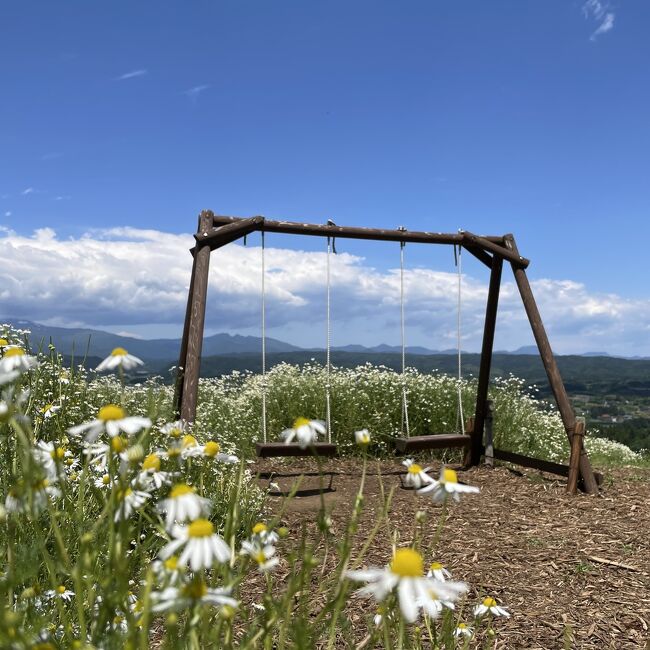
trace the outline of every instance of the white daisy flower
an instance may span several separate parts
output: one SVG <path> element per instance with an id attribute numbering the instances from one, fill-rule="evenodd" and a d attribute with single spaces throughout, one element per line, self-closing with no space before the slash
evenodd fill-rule
<path id="1" fill-rule="evenodd" d="M 370 434 L 367 429 L 363 429 L 354 432 L 354 435 L 356 444 L 363 448 L 367 447 L 370 444 L 371 438 Z"/>
<path id="2" fill-rule="evenodd" d="M 27 371 L 39 365 L 37 358 L 26 353 L 23 348 L 17 346 L 15 347 L 4 348 L 4 355 L 0 359 L 0 376 L 4 375 L 8 375 L 16 371 L 20 373 Z"/>
<path id="3" fill-rule="evenodd" d="M 458 638 L 463 637 L 471 638 L 473 635 L 473 628 L 461 622 L 457 626 L 454 632 L 454 637 Z"/>
<path id="4" fill-rule="evenodd" d="M 264 544 L 275 544 L 279 540 L 279 536 L 277 532 L 270 530 L 266 523 L 258 522 L 252 527 L 251 531 L 254 539 L 258 540 Z"/>
<path id="5" fill-rule="evenodd" d="M 128 418 L 123 408 L 114 404 L 110 404 L 100 408 L 96 419 L 68 429 L 69 433 L 74 436 L 84 433 L 86 434 L 85 438 L 87 442 L 95 442 L 100 435 L 105 431 L 111 438 L 118 435 L 121 432 L 131 435 L 143 429 L 151 426 L 151 421 L 147 418 L 134 416 Z"/>
<path id="6" fill-rule="evenodd" d="M 450 496 L 456 501 L 460 501 L 460 493 L 476 493 L 480 492 L 478 487 L 466 485 L 458 482 L 457 474 L 455 470 L 443 467 L 439 479 L 424 487 L 418 490 L 418 494 L 431 493 L 431 496 L 434 501 L 444 501 Z"/>
<path id="7" fill-rule="evenodd" d="M 202 578 L 195 578 L 192 582 L 181 587 L 169 587 L 159 592 L 152 592 L 151 597 L 153 603 L 152 612 L 179 611 L 190 607 L 197 603 L 216 606 L 227 606 L 233 608 L 238 607 L 238 602 L 230 596 L 231 590 L 227 588 L 216 589 L 207 587 Z"/>
<path id="8" fill-rule="evenodd" d="M 112 446 L 104 443 L 95 443 L 85 447 L 83 454 L 87 457 L 89 465 L 98 471 L 104 472 L 108 465 L 109 453 Z"/>
<path id="9" fill-rule="evenodd" d="M 5 507 L 7 511 L 16 513 L 25 511 L 29 506 L 29 501 L 27 490 L 31 491 L 32 503 L 35 512 L 39 512 L 46 507 L 48 499 L 57 499 L 61 497 L 61 492 L 56 483 L 58 477 L 50 477 L 35 481 L 31 484 L 27 484 L 20 482 L 9 490 L 5 502 Z"/>
<path id="10" fill-rule="evenodd" d="M 134 511 L 142 507 L 151 496 L 149 493 L 139 490 L 134 490 L 131 486 L 125 490 L 117 492 L 117 503 L 114 518 L 115 522 L 128 518 L 132 515 Z"/>
<path id="11" fill-rule="evenodd" d="M 164 485 L 168 485 L 171 481 L 171 475 L 169 472 L 161 471 L 161 459 L 158 454 L 152 453 L 145 457 L 142 463 L 142 470 L 138 476 L 138 482 L 144 485 L 153 485 L 156 489 L 160 489 Z"/>
<path id="12" fill-rule="evenodd" d="M 427 577 L 432 577 L 439 581 L 443 582 L 451 578 L 451 574 L 441 563 L 437 562 L 432 562 L 429 567 L 429 571 L 427 573 Z"/>
<path id="13" fill-rule="evenodd" d="M 275 556 L 276 550 L 274 546 L 270 544 L 262 544 L 257 540 L 253 539 L 252 541 L 246 540 L 242 542 L 241 554 L 249 556 L 257 563 L 257 567 L 260 572 L 267 572 L 275 568 L 279 563 L 279 559 Z"/>
<path id="14" fill-rule="evenodd" d="M 211 458 L 222 462 L 232 464 L 239 462 L 238 456 L 226 454 L 220 452 L 220 444 L 214 441 L 209 441 L 204 445 L 198 445 L 194 439 L 194 444 L 184 445 L 181 453 L 184 458 L 201 456 L 202 457 Z M 184 436 L 184 440 L 186 438 L 194 438 L 191 436 Z"/>
<path id="15" fill-rule="evenodd" d="M 34 458 L 43 468 L 50 478 L 58 476 L 58 468 L 66 458 L 71 456 L 70 452 L 61 447 L 56 447 L 53 442 L 37 441 L 36 445 L 32 450 L 32 454 Z"/>
<path id="16" fill-rule="evenodd" d="M 184 572 L 184 567 L 180 567 L 178 563 L 178 558 L 176 555 L 172 555 L 164 560 L 155 560 L 152 564 L 152 569 L 160 582 L 170 585 L 176 584 L 181 578 Z"/>
<path id="17" fill-rule="evenodd" d="M 102 476 L 98 476 L 94 481 L 95 488 L 103 489 L 109 489 L 112 483 L 109 474 L 103 474 Z"/>
<path id="18" fill-rule="evenodd" d="M 378 601 L 382 601 L 396 587 L 402 615 L 409 622 L 414 622 L 418 617 L 419 609 L 423 608 L 427 613 L 437 610 L 436 601 L 441 600 L 451 603 L 467 590 L 467 584 L 460 582 L 442 582 L 424 576 L 423 558 L 418 552 L 410 548 L 396 549 L 391 565 L 384 569 L 370 569 L 359 571 L 349 571 L 345 574 L 349 579 L 367 582 L 367 585 L 358 591 L 363 595 L 372 595 Z"/>
<path id="19" fill-rule="evenodd" d="M 474 610 L 474 616 L 481 616 L 487 613 L 496 616 L 510 617 L 510 613 L 505 608 L 498 606 L 495 599 L 491 597 L 486 597 L 481 604 L 477 605 Z"/>
<path id="20" fill-rule="evenodd" d="M 173 538 L 160 552 L 160 558 L 164 560 L 183 548 L 178 559 L 178 564 L 182 566 L 190 566 L 193 571 L 212 567 L 215 561 L 223 563 L 230 561 L 231 557 L 231 550 L 227 543 L 218 535 L 214 531 L 214 526 L 208 519 L 199 518 L 184 526 L 175 525 L 172 529 L 171 534 Z"/>
<path id="21" fill-rule="evenodd" d="M 161 501 L 158 506 L 158 510 L 166 512 L 166 527 L 169 528 L 176 522 L 183 522 L 196 519 L 209 511 L 211 504 L 209 499 L 198 496 L 194 488 L 184 483 L 174 485 L 171 490 L 168 498 Z"/>
<path id="22" fill-rule="evenodd" d="M 59 598 L 67 602 L 69 602 L 72 598 L 75 595 L 73 591 L 69 590 L 63 585 L 59 585 L 56 589 L 44 591 L 44 596 L 49 599 Z"/>
<path id="23" fill-rule="evenodd" d="M 286 429 L 280 434 L 286 444 L 292 443 L 295 439 L 300 447 L 304 449 L 316 442 L 319 434 L 326 434 L 325 422 L 318 420 L 310 420 L 301 416 L 295 420 L 292 428 Z"/>
<path id="24" fill-rule="evenodd" d="M 46 404 L 46 405 L 39 409 L 40 416 L 45 420 L 50 418 L 58 412 L 61 408 L 61 405 L 50 404 Z"/>
<path id="25" fill-rule="evenodd" d="M 408 469 L 404 481 L 407 486 L 417 489 L 421 488 L 424 485 L 433 483 L 434 479 L 427 474 L 430 468 L 423 468 L 418 464 L 413 461 L 413 459 L 406 459 L 401 463 Z"/>
<path id="26" fill-rule="evenodd" d="M 110 355 L 103 360 L 95 369 L 97 372 L 101 372 L 105 370 L 112 370 L 118 367 L 121 367 L 125 370 L 130 370 L 144 363 L 142 360 L 135 356 L 128 353 L 124 348 L 119 347 L 112 350 Z"/>
<path id="27" fill-rule="evenodd" d="M 189 426 L 184 420 L 179 420 L 174 422 L 163 425 L 160 430 L 164 434 L 174 438 L 179 438 L 185 434 Z"/>

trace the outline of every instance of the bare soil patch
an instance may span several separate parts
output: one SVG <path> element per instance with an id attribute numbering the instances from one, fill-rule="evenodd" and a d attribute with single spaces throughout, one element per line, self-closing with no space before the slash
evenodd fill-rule
<path id="1" fill-rule="evenodd" d="M 583 649 L 650 649 L 650 470 L 633 468 L 607 470 L 600 496 L 567 496 L 564 482 L 535 471 L 514 471 L 505 467 L 482 467 L 459 473 L 459 480 L 481 487 L 481 495 L 470 495 L 452 506 L 435 555 L 457 578 L 470 583 L 472 601 L 490 594 L 512 611 L 512 618 L 498 622 L 498 648 L 527 648 L 545 650 L 568 647 Z M 273 483 L 267 503 L 270 515 L 284 507 L 282 524 L 298 533 L 305 524 L 312 531 L 321 505 L 316 463 L 312 460 L 278 459 L 258 461 L 253 470 L 273 477 L 258 479 L 264 488 Z M 366 501 L 356 545 L 358 551 L 382 504 L 381 491 L 394 488 L 390 514 L 393 530 L 398 530 L 398 545 L 407 545 L 413 540 L 415 511 L 426 511 L 432 538 L 441 506 L 400 486 L 404 468 L 396 461 L 370 462 L 365 492 Z M 324 460 L 327 490 L 323 494 L 334 534 L 345 529 L 359 484 L 361 460 Z M 365 564 L 383 566 L 390 560 L 391 538 L 382 531 L 371 548 Z M 353 611 L 374 611 L 374 603 L 353 596 L 348 614 L 358 631 L 357 643 L 366 635 L 366 619 Z M 285 504 L 283 495 L 301 473 L 306 474 L 300 486 L 306 493 Z M 434 460 L 432 474 L 436 474 L 439 464 Z M 341 642 L 342 647 L 350 646 L 350 639 Z"/>

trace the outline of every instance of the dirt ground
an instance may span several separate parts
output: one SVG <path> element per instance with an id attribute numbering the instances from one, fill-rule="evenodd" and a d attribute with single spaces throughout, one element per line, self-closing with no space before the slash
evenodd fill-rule
<path id="1" fill-rule="evenodd" d="M 650 649 L 650 470 L 632 468 L 608 470 L 599 496 L 567 496 L 564 482 L 533 470 L 514 470 L 504 466 L 491 469 L 484 466 L 459 473 L 459 480 L 480 487 L 480 495 L 470 495 L 452 507 L 439 544 L 436 558 L 452 572 L 454 578 L 469 582 L 471 601 L 491 594 L 512 612 L 511 618 L 498 620 L 498 648 L 549 650 L 568 647 L 579 649 Z M 365 492 L 366 502 L 360 530 L 368 530 L 374 522 L 375 510 L 381 506 L 379 470 L 386 490 L 395 487 L 390 516 L 393 529 L 400 531 L 398 545 L 408 545 L 412 540 L 415 511 L 427 511 L 432 536 L 441 506 L 401 486 L 404 469 L 399 461 L 371 462 Z M 331 460 L 324 465 L 332 480 L 324 496 L 334 532 L 344 530 L 359 482 L 360 460 Z M 254 469 L 261 473 L 260 485 L 272 488 L 268 500 L 269 513 L 278 512 L 285 500 L 283 495 L 301 473 L 312 474 L 317 470 L 314 460 L 259 460 Z M 281 524 L 298 531 L 304 522 L 314 523 L 320 507 L 317 476 L 305 476 L 301 484 L 302 493 L 287 504 Z M 379 535 L 368 554 L 367 565 L 383 566 L 390 560 L 390 538 Z M 375 606 L 359 599 L 353 604 L 368 611 Z M 359 618 L 359 640 L 365 635 L 365 619 Z M 436 475 L 440 464 L 432 461 L 432 475 Z"/>

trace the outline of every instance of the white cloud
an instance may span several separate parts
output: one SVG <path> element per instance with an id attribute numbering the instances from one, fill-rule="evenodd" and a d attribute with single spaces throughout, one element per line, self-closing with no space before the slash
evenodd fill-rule
<path id="1" fill-rule="evenodd" d="M 611 8 L 608 2 L 599 0 L 586 0 L 582 7 L 583 13 L 586 19 L 593 21 L 599 25 L 590 36 L 590 40 L 595 41 L 598 36 L 608 32 L 613 29 L 615 18 L 614 12 L 610 11 Z"/>
<path id="2" fill-rule="evenodd" d="M 202 84 L 204 85 L 199 85 L 191 88 L 183 92 L 183 94 L 187 95 L 193 103 L 197 102 L 201 93 L 210 88 L 210 85 Z"/>
<path id="3" fill-rule="evenodd" d="M 0 312 L 7 316 L 59 323 L 112 326 L 128 330 L 150 324 L 182 326 L 190 277 L 192 236 L 123 227 L 90 232 L 78 238 L 59 239 L 52 228 L 43 228 L 26 237 L 0 226 Z M 614 294 L 591 293 L 584 284 L 566 280 L 538 279 L 531 283 L 553 346 L 560 353 L 604 350 L 619 354 L 649 355 L 650 300 L 624 298 Z M 341 252 L 331 258 L 333 328 L 335 345 L 356 342 L 367 344 L 399 342 L 399 269 L 379 270 L 368 265 L 362 257 Z M 267 321 L 270 335 L 304 345 L 324 345 L 325 254 L 278 248 L 266 248 Z M 206 327 L 212 330 L 259 334 L 261 273 L 259 240 L 249 237 L 249 246 L 233 244 L 212 253 Z M 408 268 L 405 275 L 407 343 L 438 349 L 453 348 L 456 343 L 456 274 L 421 268 Z M 534 342 L 514 282 L 504 273 L 497 329 L 496 349 L 511 349 Z M 463 348 L 479 350 L 487 290 L 487 273 L 479 279 L 466 275 L 463 279 Z"/>
<path id="4" fill-rule="evenodd" d="M 145 69 L 138 69 L 123 74 L 115 78 L 115 80 L 125 80 L 143 76 L 149 72 Z"/>
<path id="5" fill-rule="evenodd" d="M 22 191 L 21 194 L 25 196 L 31 194 L 35 193 L 36 190 L 32 187 L 28 187 Z"/>
<path id="6" fill-rule="evenodd" d="M 4 214 L 5 217 L 10 217 L 12 214 L 12 212 L 10 211 L 6 211 Z"/>

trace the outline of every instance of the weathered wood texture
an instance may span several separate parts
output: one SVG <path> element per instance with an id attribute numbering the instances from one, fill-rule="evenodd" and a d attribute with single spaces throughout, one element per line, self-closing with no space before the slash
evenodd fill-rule
<path id="1" fill-rule="evenodd" d="M 332 443 L 316 443 L 308 447 L 303 448 L 296 444 L 288 444 L 280 442 L 278 443 L 256 443 L 256 450 L 257 456 L 262 458 L 273 457 L 309 457 L 313 456 L 324 457 L 331 457 L 336 455 L 337 451 L 337 446 Z"/>
<path id="2" fill-rule="evenodd" d="M 466 459 L 466 465 L 479 465 L 483 440 L 484 423 L 489 385 L 494 340 L 502 271 L 503 261 L 500 257 L 493 256 L 486 309 L 478 382 L 474 429 L 472 435 L 472 445 Z"/>
<path id="3" fill-rule="evenodd" d="M 209 246 L 210 250 L 214 250 L 245 236 L 257 230 L 262 229 L 265 218 L 258 216 L 227 224 L 215 229 L 211 225 L 209 229 L 199 232 L 194 235 L 198 247 Z"/>
<path id="4" fill-rule="evenodd" d="M 462 447 L 467 447 L 471 444 L 471 439 L 469 435 L 455 434 L 431 434 L 431 435 L 407 437 L 399 437 L 395 439 L 395 449 L 397 453 L 406 454 L 416 451 L 431 449 L 436 449 Z"/>
<path id="5" fill-rule="evenodd" d="M 512 262 L 512 267 L 518 289 L 521 296 L 548 379 L 570 443 L 572 439 L 576 421 L 574 413 L 563 382 L 555 359 L 537 306 L 526 274 L 524 269 Z M 598 488 L 589 459 L 583 447 L 580 459 L 580 470 L 585 490 L 589 493 L 598 493 Z M 509 234 L 506 238 L 506 245 L 517 254 L 519 254 L 513 236 Z"/>
<path id="6" fill-rule="evenodd" d="M 507 260 L 514 264 L 523 268 L 527 267 L 530 263 L 528 259 L 524 258 L 517 252 L 491 241 L 484 237 L 475 235 L 465 230 L 462 235 L 467 242 L 475 246 L 491 252 L 494 255 Z"/>
<path id="7" fill-rule="evenodd" d="M 446 244 L 463 244 L 465 236 L 461 233 L 453 234 L 392 229 L 379 229 L 303 223 L 272 220 L 264 218 L 264 231 L 290 234 L 342 238 L 415 243 Z M 511 254 L 508 250 L 503 247 L 504 241 L 503 236 L 485 236 L 481 238 L 495 245 L 502 253 Z M 240 217 L 220 216 L 214 216 L 213 225 L 218 226 L 243 220 Z"/>
<path id="8" fill-rule="evenodd" d="M 580 476 L 580 459 L 583 449 L 583 445 L 586 425 L 584 419 L 580 418 L 576 422 L 575 428 L 571 442 L 571 448 L 569 466 L 569 472 L 567 486 L 567 492 L 571 494 L 575 494 L 577 490 Z"/>
<path id="9" fill-rule="evenodd" d="M 197 401 L 201 353 L 203 338 L 209 270 L 210 248 L 205 246 L 196 251 L 194 258 L 194 272 L 190 313 L 182 393 L 181 418 L 188 422 L 192 422 L 195 418 Z M 207 210 L 201 213 L 199 224 L 199 232 L 206 232 L 212 227 L 213 214 Z"/>

